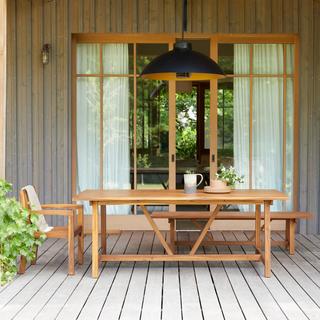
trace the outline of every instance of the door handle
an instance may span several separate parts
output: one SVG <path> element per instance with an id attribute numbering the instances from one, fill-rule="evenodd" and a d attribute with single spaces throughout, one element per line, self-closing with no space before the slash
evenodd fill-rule
<path id="1" fill-rule="evenodd" d="M 175 155 L 173 153 L 171 156 L 171 161 L 174 162 L 175 160 Z"/>

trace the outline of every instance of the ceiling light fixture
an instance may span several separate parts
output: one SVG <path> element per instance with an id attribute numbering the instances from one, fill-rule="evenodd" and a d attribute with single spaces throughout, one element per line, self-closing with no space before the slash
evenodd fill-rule
<path id="1" fill-rule="evenodd" d="M 187 28 L 187 0 L 183 0 L 183 6 L 182 33 L 182 39 L 177 41 L 174 45 L 173 50 L 167 52 L 157 57 L 148 64 L 141 73 L 142 78 L 157 80 L 176 80 L 180 81 L 201 80 L 207 80 L 220 78 L 224 77 L 224 73 L 216 62 L 207 56 L 201 53 L 192 50 L 192 44 L 184 40 L 184 33 Z"/>

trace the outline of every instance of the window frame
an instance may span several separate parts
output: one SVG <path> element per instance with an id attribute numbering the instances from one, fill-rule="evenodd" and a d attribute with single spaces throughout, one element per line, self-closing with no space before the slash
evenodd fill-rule
<path id="1" fill-rule="evenodd" d="M 185 33 L 185 39 L 202 40 L 206 39 L 210 41 L 210 57 L 216 61 L 218 60 L 218 45 L 221 43 L 229 43 L 264 44 L 271 43 L 294 44 L 294 68 L 293 77 L 294 95 L 293 100 L 294 106 L 294 114 L 293 129 L 294 133 L 293 152 L 293 209 L 297 211 L 298 205 L 298 182 L 299 154 L 299 41 L 299 36 L 296 34 L 218 34 L 196 33 Z M 98 33 L 81 33 L 76 34 L 72 34 L 71 41 L 71 150 L 72 157 L 71 162 L 72 195 L 76 194 L 77 153 L 76 146 L 76 115 L 77 109 L 76 90 L 76 47 L 78 43 L 129 43 L 134 45 L 134 73 L 133 77 L 137 79 L 136 66 L 136 45 L 139 43 L 163 43 L 168 44 L 168 49 L 172 50 L 174 42 L 182 36 L 178 33 L 165 33 L 157 34 L 133 33 L 129 34 L 121 33 L 108 33 L 104 34 Z M 210 80 L 210 176 L 213 177 L 217 170 L 217 113 L 218 91 L 218 80 Z M 169 188 L 174 190 L 176 183 L 175 174 L 176 170 L 175 161 L 171 161 L 175 156 L 176 143 L 175 138 L 175 81 L 169 81 L 169 166 Z M 134 81 L 134 104 L 133 109 L 134 113 L 133 118 L 134 124 L 133 128 L 134 146 L 136 139 L 137 81 Z M 134 186 L 136 189 L 137 177 L 137 151 L 134 147 Z M 252 133 L 250 136 L 250 166 L 252 166 Z M 250 95 L 250 107 L 252 110 L 252 95 Z M 250 69 L 250 79 L 255 76 Z M 284 162 L 283 171 L 284 176 L 286 165 Z M 287 77 L 285 73 L 283 77 L 285 81 Z M 282 178 L 284 185 L 286 179 Z M 170 210 L 175 209 L 171 205 Z M 283 140 L 286 137 L 284 132 Z M 250 126 L 252 131 L 252 121 Z"/>

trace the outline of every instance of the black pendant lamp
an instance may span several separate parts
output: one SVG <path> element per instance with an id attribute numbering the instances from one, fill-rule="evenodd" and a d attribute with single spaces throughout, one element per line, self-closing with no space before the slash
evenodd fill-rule
<path id="1" fill-rule="evenodd" d="M 201 80 L 207 80 L 220 78 L 224 77 L 224 73 L 216 62 L 203 54 L 192 50 L 192 44 L 184 40 L 184 31 L 186 31 L 187 25 L 187 0 L 183 0 L 183 13 L 182 40 L 177 41 L 174 45 L 174 49 L 163 54 L 157 57 L 148 64 L 141 73 L 142 78 L 157 80 L 176 80 L 180 81 Z"/>

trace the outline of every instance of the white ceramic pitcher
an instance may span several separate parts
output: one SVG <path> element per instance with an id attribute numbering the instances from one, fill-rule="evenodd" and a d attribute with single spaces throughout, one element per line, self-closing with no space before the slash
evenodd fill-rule
<path id="1" fill-rule="evenodd" d="M 195 193 L 198 186 L 202 183 L 203 179 L 203 175 L 201 174 L 184 174 L 184 192 L 188 194 L 190 194 Z M 200 176 L 201 178 L 199 183 L 197 183 L 197 176 Z"/>

